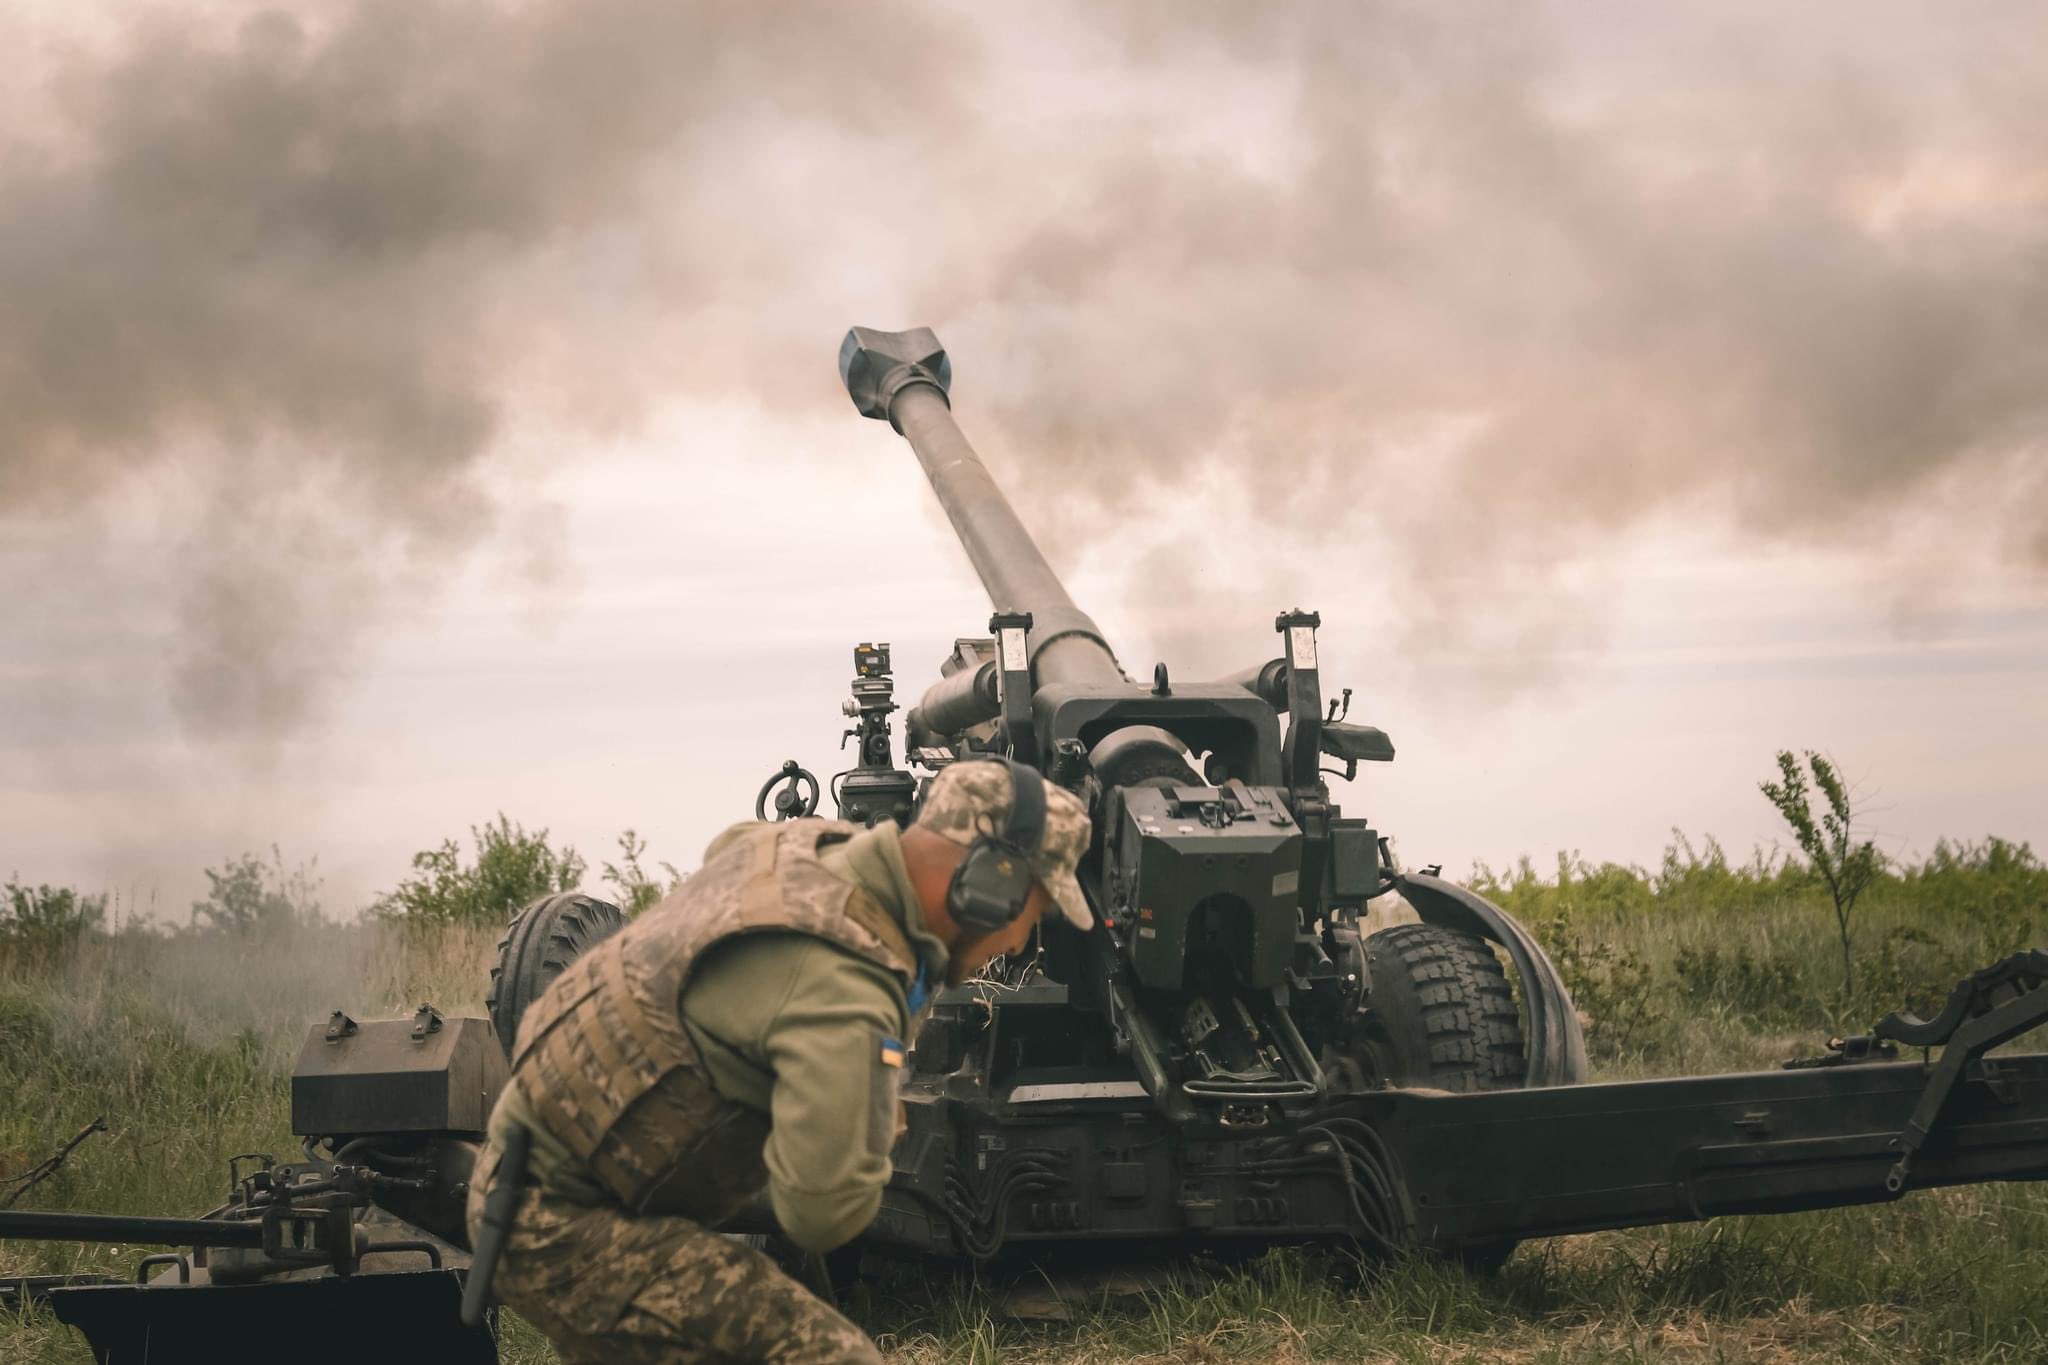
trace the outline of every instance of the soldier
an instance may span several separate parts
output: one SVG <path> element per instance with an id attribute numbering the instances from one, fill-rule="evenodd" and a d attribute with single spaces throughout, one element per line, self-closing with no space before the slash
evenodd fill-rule
<path id="1" fill-rule="evenodd" d="M 914 825 L 869 828 L 819 820 L 734 826 L 710 845 L 702 870 L 661 903 L 575 961 L 530 1008 L 520 1027 L 512 1078 L 494 1112 L 467 1208 L 473 1241 L 510 1137 L 523 1128 L 530 1153 L 491 1288 L 499 1299 L 542 1329 L 566 1362 L 727 1359 L 802 1362 L 880 1360 L 865 1334 L 754 1250 L 714 1230 L 763 1191 L 785 1235 L 805 1251 L 829 1251 L 856 1236 L 876 1215 L 902 1119 L 897 1089 L 906 1050 L 934 982 L 961 983 L 997 955 L 1021 949 L 1049 903 L 1081 930 L 1092 921 L 1074 872 L 1090 833 L 1083 804 L 1019 764 L 974 761 L 947 766 L 932 782 Z"/>

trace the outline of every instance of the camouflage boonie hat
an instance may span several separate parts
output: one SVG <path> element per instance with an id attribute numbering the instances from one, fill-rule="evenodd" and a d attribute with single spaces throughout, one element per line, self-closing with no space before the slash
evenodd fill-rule
<path id="1" fill-rule="evenodd" d="M 980 834 L 999 834 L 1007 824 L 1014 799 L 1013 776 L 1004 764 L 987 761 L 965 761 L 947 765 L 932 780 L 915 823 L 965 848 Z M 1067 921 L 1083 931 L 1092 927 L 1093 919 L 1074 871 L 1090 842 L 1090 820 L 1079 798 L 1048 781 L 1044 785 L 1046 804 L 1045 828 L 1038 852 L 1029 860 L 1033 871 Z"/>

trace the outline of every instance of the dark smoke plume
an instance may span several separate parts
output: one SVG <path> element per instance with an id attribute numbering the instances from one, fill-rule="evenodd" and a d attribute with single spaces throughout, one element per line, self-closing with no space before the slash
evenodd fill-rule
<path id="1" fill-rule="evenodd" d="M 519 419 L 566 419 L 588 436 L 630 421 L 643 393 L 604 377 L 642 339 L 612 335 L 607 318 L 658 285 L 658 308 L 686 314 L 712 303 L 728 257 L 719 241 L 680 236 L 676 200 L 715 203 L 730 155 L 745 155 L 749 122 L 784 133 L 813 122 L 849 136 L 945 108 L 943 44 L 921 15 L 874 8 L 592 0 L 488 8 L 439 0 L 359 0 L 223 23 L 205 11 L 160 10 L 102 45 L 49 58 L 43 123 L 18 133 L 0 173 L 0 518 L 59 518 L 141 476 L 188 470 L 193 520 L 168 574 L 180 584 L 170 689 L 185 722 L 205 734 L 285 730 L 316 712 L 343 656 L 406 594 L 488 533 L 509 499 L 479 478 L 478 463 Z"/>

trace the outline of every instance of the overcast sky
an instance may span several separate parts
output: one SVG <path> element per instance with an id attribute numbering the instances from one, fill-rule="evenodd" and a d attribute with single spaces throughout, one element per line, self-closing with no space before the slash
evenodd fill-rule
<path id="1" fill-rule="evenodd" d="M 972 5 L 690 7 L 636 0 L 485 6 L 361 1 L 286 11 L 218 5 L 12 12 L 0 25 L 21 74 L 0 97 L 0 873 L 107 889 L 180 918 L 210 864 L 277 843 L 288 863 L 317 856 L 336 910 L 395 883 L 413 852 L 502 811 L 601 858 L 627 825 L 684 867 L 785 756 L 832 773 L 853 643 L 888 638 L 910 698 L 989 609 L 904 445 L 845 401 L 833 365 L 846 326 L 934 326 L 954 357 L 956 414 L 1129 668 L 1198 678 L 1271 657 L 1278 609 L 1320 609 L 1326 676 L 1400 751 L 1338 797 L 1452 873 L 1560 850 L 1653 863 L 1675 826 L 1746 851 L 1780 836 L 1756 787 L 1780 746 L 1827 749 L 1855 780 L 1882 846 L 1910 857 L 1942 837 L 2048 839 L 2048 14 L 2034 6 L 1725 6 L 1679 19 L 1630 6 L 1040 6 L 1009 20 Z"/>

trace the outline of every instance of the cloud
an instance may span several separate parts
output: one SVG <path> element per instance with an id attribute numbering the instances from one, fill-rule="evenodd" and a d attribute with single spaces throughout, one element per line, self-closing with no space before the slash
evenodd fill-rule
<path id="1" fill-rule="evenodd" d="M 1414 4 L 1048 6 L 1014 18 L 971 5 L 823 6 L 536 0 L 496 7 L 360 0 L 290 12 L 162 9 L 38 67 L 47 104 L 0 160 L 0 518 L 58 520 L 172 475 L 194 500 L 158 571 L 173 582 L 163 690 L 192 734 L 246 739 L 317 723 L 361 649 L 502 528 L 545 522 L 494 464 L 516 447 L 542 470 L 632 429 L 654 406 L 715 398 L 852 424 L 829 368 L 843 326 L 935 324 L 955 352 L 961 413 L 1063 562 L 1197 484 L 1226 512 L 1155 555 L 1132 603 L 1166 606 L 1157 571 L 1224 559 L 1212 591 L 1269 610 L 1296 587 L 1263 581 L 1258 544 L 1305 541 L 1340 582 L 1376 584 L 1397 641 L 1498 646 L 1504 679 L 1525 678 L 1554 638 L 1582 647 L 1592 604 L 1557 566 L 1648 517 L 1694 506 L 1768 536 L 1826 543 L 1887 538 L 1930 488 L 1981 479 L 1984 496 L 1955 530 L 2039 572 L 2048 538 L 2040 475 L 2048 373 L 2048 187 L 2036 150 L 2048 100 L 2048 21 L 2032 9 L 1757 11 L 1619 20 L 1584 6 L 1458 12 Z M 1900 578 L 1922 583 L 1947 571 L 1925 536 Z"/>
<path id="2" fill-rule="evenodd" d="M 1972 477 L 1984 495 L 1958 535 L 2003 539 L 2014 563 L 2039 573 L 2048 505 L 2024 494 L 2048 460 L 2048 185 L 2035 150 L 2048 107 L 2048 20 L 2030 11 L 1859 9 L 1823 29 L 1735 11 L 1711 27 L 1673 16 L 1614 41 L 1590 7 L 1454 12 L 1431 6 L 1174 6 L 1120 9 L 1114 63 L 1122 80 L 1151 79 L 1179 98 L 1099 125 L 1046 206 L 981 267 L 973 334 L 1011 357 L 997 396 L 1004 439 L 1135 506 L 1199 482 L 1205 468 L 1241 471 L 1252 501 L 1242 523 L 1215 523 L 1203 549 L 1241 564 L 1232 535 L 1304 538 L 1331 549 L 1339 576 L 1387 580 L 1413 638 L 1453 643 L 1489 628 L 1516 674 L 1549 632 L 1598 608 L 1561 588 L 1556 565 L 1653 515 L 1690 507 L 1766 536 L 1882 549 L 1942 482 Z M 1263 163 L 1231 157 L 1228 138 L 1176 148 L 1176 120 L 1231 101 L 1283 109 Z M 1896 566 L 1901 584 L 1940 577 L 1952 566 L 1921 555 Z"/>
<path id="3" fill-rule="evenodd" d="M 261 11 L 224 25 L 204 11 L 155 10 L 124 32 L 50 60 L 45 121 L 17 136 L 0 178 L 0 517 L 60 518 L 172 467 L 205 496 L 161 572 L 183 582 L 167 683 L 181 719 L 198 734 L 267 734 L 317 717 L 347 659 L 396 605 L 393 599 L 486 538 L 517 498 L 489 485 L 481 463 L 523 421 L 557 420 L 590 434 L 630 424 L 648 394 L 607 379 L 636 341 L 602 321 L 660 268 L 660 310 L 698 310 L 724 265 L 716 241 L 684 241 L 656 192 L 679 183 L 707 199 L 750 148 L 749 126 L 855 128 L 944 102 L 944 80 L 920 15 L 764 4 L 696 6 L 625 0 L 481 7 L 436 1 L 361 0 L 304 12 Z"/>

